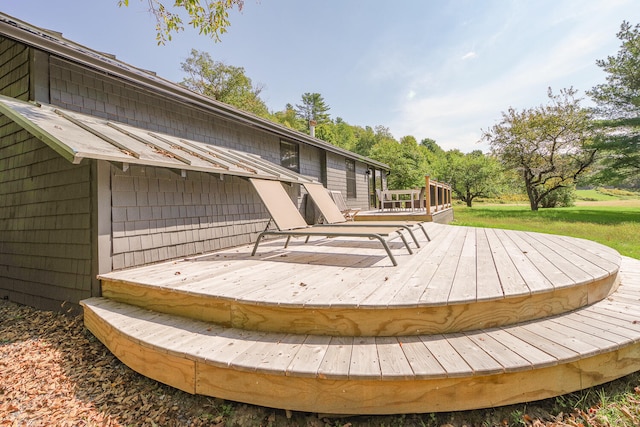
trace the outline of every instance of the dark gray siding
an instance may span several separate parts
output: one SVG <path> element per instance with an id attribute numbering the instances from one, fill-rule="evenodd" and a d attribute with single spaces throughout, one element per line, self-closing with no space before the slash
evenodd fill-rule
<path id="1" fill-rule="evenodd" d="M 50 103 L 67 109 L 102 118 L 126 123 L 137 127 L 243 151 L 257 154 L 269 160 L 279 163 L 279 138 L 266 132 L 216 117 L 204 111 L 142 89 L 125 82 L 52 56 L 50 62 Z"/>
<path id="2" fill-rule="evenodd" d="M 28 101 L 29 93 L 29 61 L 30 49 L 26 46 L 0 36 L 0 94 L 6 96 Z"/>
<path id="3" fill-rule="evenodd" d="M 47 309 L 60 309 L 60 304 L 64 301 L 76 302 L 91 295 L 91 205 L 90 190 L 91 168 L 89 164 L 74 165 L 63 159 L 51 149 L 9 120 L 4 116 L 0 116 L 0 296 L 9 298 L 14 301 Z"/>
<path id="4" fill-rule="evenodd" d="M 346 169 L 345 158 L 341 156 L 331 153 L 327 153 L 327 187 L 329 190 L 340 191 L 350 207 L 353 208 L 369 209 L 368 180 L 366 173 L 367 168 L 365 164 L 356 161 L 356 198 L 347 199 Z"/>
<path id="5" fill-rule="evenodd" d="M 264 228 L 268 217 L 258 196 L 246 180 L 228 176 L 220 177 L 203 173 L 189 172 L 185 178 L 167 169 L 132 166 L 125 172 L 112 165 L 112 190 L 113 270 L 202 253 L 252 242 Z"/>

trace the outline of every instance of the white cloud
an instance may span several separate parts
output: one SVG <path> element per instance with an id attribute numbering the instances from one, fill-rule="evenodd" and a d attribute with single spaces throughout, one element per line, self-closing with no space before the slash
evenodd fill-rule
<path id="1" fill-rule="evenodd" d="M 408 79 L 405 84 L 417 94 L 411 98 L 398 99 L 393 118 L 388 124 L 395 136 L 413 135 L 420 140 L 426 137 L 435 139 L 444 149 L 458 148 L 466 152 L 477 149 L 488 150 L 486 144 L 478 143 L 483 129 L 487 129 L 501 119 L 501 112 L 512 106 L 517 109 L 533 107 L 547 102 L 547 86 L 556 92 L 571 85 L 583 93 L 604 79 L 604 74 L 595 64 L 596 60 L 615 53 L 617 49 L 615 34 L 621 22 L 609 8 L 598 11 L 598 3 L 588 5 L 589 14 L 565 8 L 552 11 L 555 19 L 550 23 L 543 14 L 537 17 L 531 16 L 531 10 L 523 10 L 500 35 L 474 33 L 476 48 L 467 51 L 462 60 L 474 59 L 473 66 L 454 66 L 453 62 L 440 64 L 437 70 L 429 68 L 430 80 L 423 78 L 428 73 L 414 72 L 415 79 Z M 623 13 L 624 2 L 616 3 L 618 17 Z M 459 45 L 468 44 L 469 40 L 460 40 Z M 449 46 L 450 51 L 460 46 Z M 525 21 L 531 25 L 522 26 Z"/>

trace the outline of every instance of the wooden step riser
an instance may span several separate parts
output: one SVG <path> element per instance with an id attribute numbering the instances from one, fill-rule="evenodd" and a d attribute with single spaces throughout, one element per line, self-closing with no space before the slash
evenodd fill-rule
<path id="1" fill-rule="evenodd" d="M 329 378 L 318 375 L 271 374 L 246 368 L 209 363 L 203 358 L 187 358 L 139 341 L 119 331 L 104 321 L 90 309 L 85 309 L 85 323 L 88 329 L 106 345 L 112 353 L 124 363 L 141 374 L 190 393 L 194 393 L 270 407 L 300 411 L 342 414 L 390 414 L 452 411 L 476 409 L 532 401 L 556 396 L 604 383 L 636 371 L 640 362 L 640 345 L 637 341 L 608 352 L 597 353 L 589 357 L 545 367 L 486 375 L 477 375 L 472 372 L 462 376 L 425 379 L 407 378 L 396 379 L 366 378 Z"/>
<path id="2" fill-rule="evenodd" d="M 259 331 L 337 336 L 401 336 L 452 333 L 510 325 L 568 312 L 602 300 L 616 290 L 619 281 L 616 273 L 607 277 L 579 286 L 567 287 L 525 296 L 513 296 L 498 300 L 492 300 L 461 304 L 439 305 L 426 305 L 415 307 L 366 307 L 362 306 L 310 307 L 282 304 L 263 304 L 220 298 L 210 295 L 179 291 L 181 290 L 102 279 L 102 295 L 107 298 L 159 312 L 215 323 L 223 326 Z"/>

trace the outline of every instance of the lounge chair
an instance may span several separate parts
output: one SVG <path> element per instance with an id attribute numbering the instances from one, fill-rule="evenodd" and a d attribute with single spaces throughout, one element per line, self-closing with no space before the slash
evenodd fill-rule
<path id="1" fill-rule="evenodd" d="M 330 225 L 308 225 L 279 181 L 275 181 L 250 178 L 251 182 L 267 209 L 277 230 L 273 230 L 265 229 L 258 237 L 253 249 L 252 256 L 254 256 L 263 237 L 268 235 L 287 236 L 285 247 L 286 248 L 291 237 L 306 237 L 308 242 L 310 236 L 337 237 L 358 237 L 378 240 L 382 245 L 394 266 L 397 266 L 397 262 L 391 251 L 385 238 L 400 236 L 409 254 L 413 253 L 402 233 L 403 228 L 392 226 L 363 227 L 359 226 L 349 227 L 338 227 Z"/>
<path id="2" fill-rule="evenodd" d="M 346 220 L 353 220 L 354 218 L 361 209 L 355 208 L 349 208 L 341 192 L 333 190 L 334 191 L 330 191 L 331 197 L 333 201 L 339 210 Z"/>
<path id="3" fill-rule="evenodd" d="M 413 232 L 413 227 L 419 227 L 423 232 L 427 240 L 431 240 L 421 221 L 395 221 L 391 220 L 369 221 L 348 221 L 344 218 L 337 205 L 332 201 L 323 185 L 318 183 L 305 183 L 304 186 L 307 192 L 321 213 L 326 223 L 335 226 L 349 226 L 353 227 L 357 226 L 368 227 L 385 226 L 400 227 L 409 232 L 417 247 L 421 247 Z"/>

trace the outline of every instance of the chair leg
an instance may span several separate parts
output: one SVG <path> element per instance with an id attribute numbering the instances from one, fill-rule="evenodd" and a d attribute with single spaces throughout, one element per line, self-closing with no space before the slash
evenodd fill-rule
<path id="1" fill-rule="evenodd" d="M 251 255 L 252 256 L 254 256 L 255 255 L 260 242 L 264 235 L 264 231 L 263 233 L 260 233 L 257 239 L 252 252 Z"/>
<path id="2" fill-rule="evenodd" d="M 420 245 L 412 229 L 408 226 L 404 226 L 401 228 L 404 228 L 409 233 L 413 240 L 416 245 L 417 248 L 420 248 Z"/>
<path id="3" fill-rule="evenodd" d="M 289 243 L 291 239 L 291 236 L 287 236 L 286 242 L 285 243 L 284 248 L 287 248 Z"/>
<path id="4" fill-rule="evenodd" d="M 413 252 L 408 243 L 405 237 L 402 233 L 401 231 L 397 231 L 397 232 L 400 236 L 405 246 L 409 253 L 409 254 L 413 254 Z"/>
<path id="5" fill-rule="evenodd" d="M 430 237 L 427 232 L 423 225 L 423 223 L 419 223 L 419 225 L 428 241 L 431 241 Z"/>
<path id="6" fill-rule="evenodd" d="M 398 265 L 396 260 L 391 251 L 387 243 L 382 237 L 378 235 L 375 235 L 371 237 L 378 239 L 383 246 L 393 265 L 396 266 Z M 404 236 L 403 239 L 404 241 Z"/>

